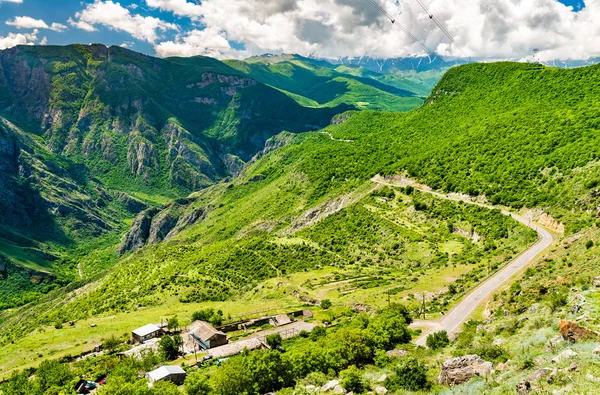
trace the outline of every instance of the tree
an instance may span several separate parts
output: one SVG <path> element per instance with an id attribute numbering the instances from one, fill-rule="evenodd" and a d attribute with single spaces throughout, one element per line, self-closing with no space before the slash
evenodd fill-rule
<path id="1" fill-rule="evenodd" d="M 178 357 L 179 351 L 179 345 L 173 337 L 166 335 L 160 340 L 159 345 L 159 350 L 162 357 L 167 360 L 174 360 Z M 182 338 L 179 335 L 180 340 Z"/>
<path id="2" fill-rule="evenodd" d="M 113 353 L 121 343 L 121 341 L 115 336 L 113 335 L 106 339 L 102 345 L 103 349 L 107 350 L 109 353 Z"/>
<path id="3" fill-rule="evenodd" d="M 329 299 L 325 299 L 321 301 L 320 306 L 322 309 L 327 310 L 332 307 L 332 303 Z"/>
<path id="4" fill-rule="evenodd" d="M 175 316 L 167 320 L 167 328 L 170 330 L 177 330 L 179 327 L 179 322 L 177 316 Z"/>
<path id="5" fill-rule="evenodd" d="M 347 369 L 340 372 L 341 382 L 341 386 L 348 392 L 352 392 L 358 394 L 365 392 L 365 387 L 360 370 L 356 366 L 352 365 Z"/>
<path id="6" fill-rule="evenodd" d="M 201 310 L 197 311 L 192 314 L 192 320 L 195 321 L 199 320 L 211 323 L 214 326 L 220 326 L 223 321 L 223 312 L 220 310 L 215 311 L 215 310 L 211 308 Z"/>
<path id="7" fill-rule="evenodd" d="M 326 334 L 326 330 L 324 327 L 320 326 L 317 326 L 313 328 L 309 336 L 311 340 L 315 341 L 325 336 Z"/>
<path id="8" fill-rule="evenodd" d="M 427 369 L 424 364 L 414 358 L 407 358 L 403 360 L 396 366 L 394 375 L 387 378 L 385 382 L 385 387 L 392 391 L 416 391 L 428 389 L 430 385 L 427 379 Z"/>
<path id="9" fill-rule="evenodd" d="M 184 385 L 187 395 L 207 395 L 211 393 L 211 387 L 207 376 L 199 372 L 195 372 L 187 377 L 185 381 Z"/>
<path id="10" fill-rule="evenodd" d="M 426 340 L 426 344 L 428 348 L 435 350 L 441 349 L 447 346 L 450 342 L 447 332 L 444 330 L 442 330 L 429 335 Z"/>
<path id="11" fill-rule="evenodd" d="M 69 370 L 68 365 L 62 364 L 55 360 L 45 360 L 40 365 L 36 372 L 36 380 L 43 392 L 45 392 L 51 388 L 60 388 L 67 385 L 73 377 L 73 373 Z"/>
<path id="12" fill-rule="evenodd" d="M 272 349 L 276 349 L 282 345 L 282 341 L 283 341 L 280 335 L 281 334 L 275 333 L 277 334 L 268 335 L 266 338 L 266 342 L 268 346 Z"/>

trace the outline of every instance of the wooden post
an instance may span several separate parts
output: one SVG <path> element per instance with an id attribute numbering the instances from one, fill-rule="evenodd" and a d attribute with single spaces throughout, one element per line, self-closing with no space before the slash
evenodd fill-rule
<path id="1" fill-rule="evenodd" d="M 425 293 L 423 293 L 422 298 L 423 304 L 422 304 L 423 320 L 425 320 Z"/>

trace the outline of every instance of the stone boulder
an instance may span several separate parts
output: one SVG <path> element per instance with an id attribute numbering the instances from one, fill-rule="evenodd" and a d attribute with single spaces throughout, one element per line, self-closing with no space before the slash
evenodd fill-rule
<path id="1" fill-rule="evenodd" d="M 592 352 L 595 354 L 600 354 L 600 346 L 599 346 Z"/>
<path id="2" fill-rule="evenodd" d="M 600 338 L 600 334 L 596 332 L 583 327 L 572 321 L 565 320 L 561 320 L 559 325 L 559 329 L 561 334 L 566 341 L 575 342 L 584 340 L 588 340 Z"/>
<path id="3" fill-rule="evenodd" d="M 576 352 L 571 349 L 566 349 L 560 354 L 551 359 L 553 363 L 558 363 L 564 360 L 572 358 L 578 355 Z"/>
<path id="4" fill-rule="evenodd" d="M 381 386 L 376 386 L 374 389 L 375 394 L 380 395 L 385 395 L 389 392 L 388 391 L 385 387 Z"/>
<path id="5" fill-rule="evenodd" d="M 538 381 L 549 376 L 552 373 L 553 369 L 546 368 L 543 368 L 539 369 L 528 377 L 528 381 L 533 382 Z"/>
<path id="6" fill-rule="evenodd" d="M 492 363 L 484 361 L 479 355 L 469 355 L 451 359 L 446 361 L 442 364 L 442 368 L 438 378 L 438 383 L 441 385 L 456 385 L 464 383 L 477 376 L 486 376 L 494 372 L 494 367 Z"/>
<path id="7" fill-rule="evenodd" d="M 529 393 L 530 390 L 531 392 L 531 384 L 529 381 L 525 380 L 520 382 L 516 385 L 516 391 L 518 395 L 525 395 Z"/>
<path id="8" fill-rule="evenodd" d="M 321 388 L 321 392 L 327 392 L 332 391 L 340 384 L 339 380 L 332 380 L 328 382 Z"/>

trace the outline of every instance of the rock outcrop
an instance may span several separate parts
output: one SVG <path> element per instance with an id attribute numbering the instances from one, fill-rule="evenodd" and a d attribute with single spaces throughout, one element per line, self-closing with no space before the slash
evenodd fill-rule
<path id="1" fill-rule="evenodd" d="M 580 341 L 587 340 L 591 340 L 600 338 L 600 333 L 593 331 L 581 326 L 574 322 L 566 320 L 561 320 L 559 325 L 559 329 L 562 336 L 565 341 L 575 342 Z"/>
<path id="2" fill-rule="evenodd" d="M 155 244 L 165 239 L 168 234 L 174 228 L 178 221 L 178 217 L 172 214 L 169 210 L 165 210 L 160 212 L 153 218 L 151 223 L 147 240 L 147 244 Z"/>
<path id="3" fill-rule="evenodd" d="M 493 363 L 484 361 L 479 355 L 468 355 L 451 359 L 446 361 L 442 364 L 442 368 L 438 378 L 438 383 L 441 385 L 456 385 L 464 383 L 477 376 L 486 376 L 494 372 Z"/>
<path id="4" fill-rule="evenodd" d="M 125 193 L 121 192 L 115 192 L 115 196 L 120 203 L 131 213 L 136 214 L 148 208 L 147 204 Z"/>
<path id="5" fill-rule="evenodd" d="M 117 249 L 117 253 L 122 254 L 139 249 L 145 246 L 149 236 L 153 217 L 158 213 L 158 209 L 152 208 L 138 214 L 128 233 L 126 234 L 124 239 Z"/>
<path id="6" fill-rule="evenodd" d="M 147 245 L 155 244 L 170 239 L 187 227 L 206 217 L 208 210 L 207 208 L 189 208 L 194 201 L 189 199 L 177 199 L 160 209 L 151 208 L 139 213 L 130 229 L 117 249 L 117 254 L 124 254 L 128 252 L 135 251 Z"/>
<path id="7" fill-rule="evenodd" d="M 549 229 L 562 234 L 565 232 L 565 228 L 564 224 L 560 223 L 547 213 L 543 213 L 540 217 L 538 221 L 539 224 Z"/>

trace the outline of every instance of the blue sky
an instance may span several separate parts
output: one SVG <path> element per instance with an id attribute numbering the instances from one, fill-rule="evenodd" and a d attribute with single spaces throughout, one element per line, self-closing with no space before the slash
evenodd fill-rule
<path id="1" fill-rule="evenodd" d="M 575 10 L 579 10 L 583 8 L 584 6 L 584 2 L 581 0 L 558 0 L 562 3 L 568 6 L 570 6 L 574 8 Z"/>
<path id="2" fill-rule="evenodd" d="M 240 58 L 267 52 L 293 52 L 329 57 L 370 55 L 380 57 L 404 56 L 419 50 L 419 46 L 385 23 L 385 18 L 366 1 L 356 0 L 230 0 L 83 0 L 0 0 L 0 49 L 20 44 L 39 44 L 102 43 L 106 45 L 122 45 L 137 51 L 160 56 L 181 56 L 204 55 L 222 58 L 233 57 Z M 475 57 L 525 57 L 536 47 L 556 58 L 569 57 L 568 51 L 574 44 L 568 40 L 579 40 L 578 25 L 583 34 L 591 28 L 586 24 L 598 19 L 598 5 L 593 12 L 584 7 L 583 0 L 559 0 L 582 15 L 590 14 L 577 24 L 572 12 L 558 4 L 558 0 L 426 0 L 430 8 L 447 26 L 465 52 Z M 443 54 L 460 56 L 458 48 L 453 47 L 412 0 L 401 1 L 399 7 L 394 0 L 378 0 L 428 46 Z M 576 57 L 582 58 L 594 55 L 590 49 L 584 47 Z M 472 20 L 485 21 L 475 25 Z"/>

